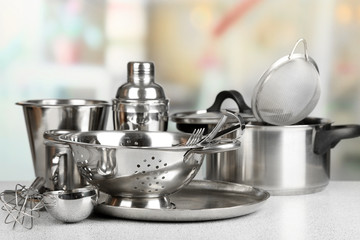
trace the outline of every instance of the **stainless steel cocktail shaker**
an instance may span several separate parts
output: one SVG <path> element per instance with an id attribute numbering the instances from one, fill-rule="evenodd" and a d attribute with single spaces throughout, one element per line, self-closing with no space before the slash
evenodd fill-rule
<path id="1" fill-rule="evenodd" d="M 154 64 L 151 62 L 129 62 L 127 66 L 128 70 L 128 78 L 127 82 L 119 87 L 115 99 L 113 99 L 113 121 L 115 130 L 136 130 L 159 131 L 166 131 L 168 124 L 168 115 L 169 101 L 166 97 L 162 87 L 154 82 Z"/>

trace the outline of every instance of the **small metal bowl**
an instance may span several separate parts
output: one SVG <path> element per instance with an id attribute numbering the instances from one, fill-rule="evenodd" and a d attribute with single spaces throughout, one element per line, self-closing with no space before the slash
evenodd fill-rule
<path id="1" fill-rule="evenodd" d="M 63 191 L 64 190 L 56 191 L 50 191 L 43 194 L 44 205 L 48 213 L 53 217 L 58 220 L 65 222 L 77 222 L 81 221 L 85 219 L 92 213 L 93 209 L 97 202 L 98 196 L 98 192 L 96 188 L 89 186 L 90 187 L 79 188 L 71 190 Z"/>

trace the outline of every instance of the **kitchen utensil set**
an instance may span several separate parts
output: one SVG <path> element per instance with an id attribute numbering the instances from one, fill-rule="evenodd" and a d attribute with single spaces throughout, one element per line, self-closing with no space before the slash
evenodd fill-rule
<path id="1" fill-rule="evenodd" d="M 177 128 L 187 133 L 167 132 L 169 103 L 161 86 L 154 81 L 154 64 L 150 62 L 128 62 L 128 81 L 119 87 L 112 103 L 114 131 L 105 130 L 109 104 L 105 101 L 73 99 L 69 100 L 63 99 L 33 100 L 16 103 L 23 107 L 32 154 L 36 179 L 29 188 L 18 184 L 14 191 L 7 190 L 0 194 L 3 210 L 7 211 L 6 223 L 20 224 L 29 229 L 33 228 L 33 218 L 39 215 L 39 210 L 43 207 L 56 219 L 65 222 L 78 222 L 88 217 L 95 207 L 97 211 L 117 217 L 123 217 L 133 219 L 171 221 L 177 220 L 186 221 L 212 220 L 244 215 L 254 211 L 270 196 L 266 191 L 235 183 L 208 181 L 193 181 L 205 158 L 213 162 L 208 161 L 205 168 L 214 167 L 214 159 L 221 165 L 238 158 L 238 150 L 241 146 L 239 138 L 243 135 L 245 124 L 255 119 L 261 122 L 283 126 L 295 123 L 305 118 L 315 107 L 320 95 L 318 69 L 314 60 L 308 56 L 306 40 L 300 39 L 295 45 L 291 53 L 274 64 L 261 78 L 254 91 L 251 108 L 247 106 L 240 93 L 234 90 L 220 92 L 213 105 L 205 111 L 175 114 L 170 118 L 177 124 Z M 181 203 L 200 197 L 202 190 L 214 199 L 213 210 L 218 212 L 218 218 L 208 213 L 212 208 L 207 204 L 199 206 L 200 212 L 194 209 L 195 205 Z M 221 104 L 227 98 L 232 98 L 237 104 L 240 110 L 221 110 Z M 233 199 L 229 200 L 229 206 L 218 206 L 215 202 L 230 194 Z M 302 42 L 304 46 L 304 54 L 294 54 L 295 49 Z M 236 200 L 248 198 L 249 202 Z M 230 215 L 227 207 L 234 209 Z M 171 214 L 175 218 L 168 218 Z"/>

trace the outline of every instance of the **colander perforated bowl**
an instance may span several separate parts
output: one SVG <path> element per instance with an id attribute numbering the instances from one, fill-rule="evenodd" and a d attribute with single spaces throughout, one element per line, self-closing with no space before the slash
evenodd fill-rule
<path id="1" fill-rule="evenodd" d="M 202 163 L 205 153 L 209 153 L 234 150 L 240 147 L 240 141 L 235 139 L 218 142 L 215 141 L 205 146 L 185 146 L 184 144 L 191 134 L 164 132 L 128 131 L 92 131 L 88 132 L 83 132 L 71 133 L 59 136 L 59 140 L 69 145 L 81 174 L 92 184 L 96 186 L 102 191 L 118 199 L 113 201 L 120 205 L 123 204 L 131 206 L 160 208 L 165 207 L 172 207 L 167 198 L 167 196 L 179 190 L 187 184 L 194 178 Z M 155 199 L 161 199 L 155 204 L 148 204 Z"/>

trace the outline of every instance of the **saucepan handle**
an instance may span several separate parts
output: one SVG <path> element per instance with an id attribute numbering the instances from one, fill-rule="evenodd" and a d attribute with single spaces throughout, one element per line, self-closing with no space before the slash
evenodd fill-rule
<path id="1" fill-rule="evenodd" d="M 316 134 L 314 144 L 314 153 L 321 155 L 324 154 L 330 150 L 330 149 L 335 147 L 341 140 L 346 139 L 358 137 L 360 136 L 360 125 L 352 124 L 350 125 L 340 125 L 332 126 L 330 129 L 326 130 L 319 130 Z"/>
<path id="2" fill-rule="evenodd" d="M 243 97 L 238 91 L 234 90 L 230 90 L 226 91 L 222 91 L 216 96 L 215 101 L 212 106 L 211 106 L 206 110 L 209 112 L 219 112 L 221 108 L 222 103 L 227 99 L 231 99 L 234 100 L 238 107 L 240 113 L 247 113 L 251 114 L 252 112 L 251 108 L 246 104 Z"/>

